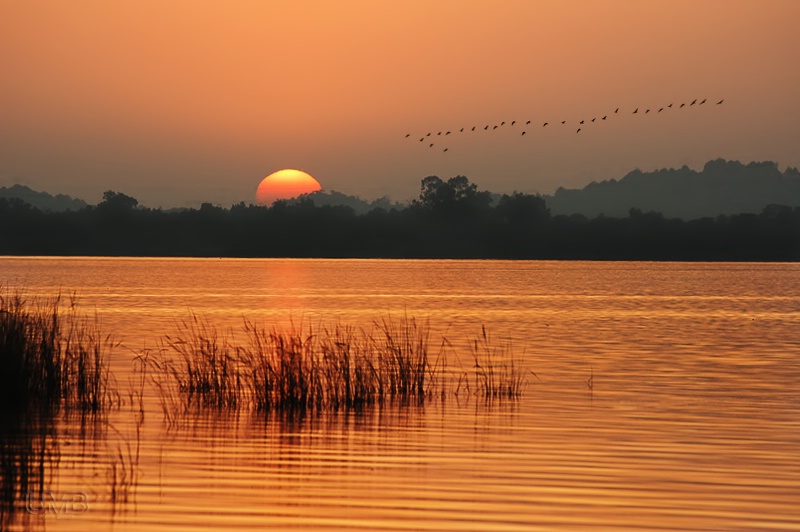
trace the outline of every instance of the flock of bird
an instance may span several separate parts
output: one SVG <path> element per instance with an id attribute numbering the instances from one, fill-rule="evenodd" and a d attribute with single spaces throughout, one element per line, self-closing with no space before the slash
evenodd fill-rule
<path id="1" fill-rule="evenodd" d="M 502 121 L 496 124 L 489 124 L 482 126 L 463 127 L 459 129 L 434 132 L 430 131 L 420 137 L 418 141 L 428 148 L 433 148 L 439 145 L 439 138 L 443 140 L 450 135 L 456 133 L 487 131 L 494 131 L 507 126 L 515 128 L 518 123 L 521 130 L 520 136 L 525 136 L 532 125 L 532 120 L 513 120 L 509 121 Z M 708 102 L 707 97 L 701 100 L 697 98 L 688 103 L 684 102 L 677 105 L 673 102 L 659 108 L 645 108 L 637 107 L 629 114 L 636 115 L 656 114 L 675 109 L 681 109 L 704 105 Z M 583 119 L 572 124 L 565 120 L 560 121 L 561 126 L 571 125 L 576 128 L 576 133 L 580 133 L 584 128 L 596 123 L 601 123 L 619 115 L 622 108 L 618 108 L 601 116 L 597 115 L 589 119 Z M 405 139 L 414 139 L 417 137 L 411 133 L 406 133 Z M 546 128 L 552 122 L 544 121 L 540 127 Z M 725 99 L 721 99 L 714 105 L 721 105 Z M 443 152 L 447 152 L 449 147 L 444 147 Z"/>

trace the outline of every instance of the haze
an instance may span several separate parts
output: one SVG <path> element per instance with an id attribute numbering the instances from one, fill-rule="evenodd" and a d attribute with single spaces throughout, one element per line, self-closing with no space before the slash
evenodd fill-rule
<path id="1" fill-rule="evenodd" d="M 709 159 L 774 160 L 782 167 L 800 165 L 800 79 L 799 3 L 795 1 L 525 1 L 285 2 L 27 1 L 0 2 L 0 185 L 25 184 L 34 188 L 98 201 L 109 188 L 132 195 L 148 206 L 195 206 L 205 201 L 225 205 L 240 201 L 251 202 L 261 178 L 281 168 L 300 168 L 317 178 L 325 189 L 372 198 L 387 194 L 398 201 L 417 195 L 422 177 L 465 175 L 485 190 L 551 193 L 557 186 L 580 187 L 593 180 L 619 178 L 633 168 L 700 167 Z M 696 98 L 723 99 L 726 104 L 639 120 L 627 114 L 587 132 L 529 129 L 524 142 L 515 133 L 454 138 L 448 152 L 423 148 L 414 134 L 516 120 L 575 121 L 605 114 L 615 108 L 656 107 Z"/>

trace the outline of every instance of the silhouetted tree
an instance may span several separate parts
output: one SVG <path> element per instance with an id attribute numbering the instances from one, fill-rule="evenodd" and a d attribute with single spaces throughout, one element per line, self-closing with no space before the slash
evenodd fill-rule
<path id="1" fill-rule="evenodd" d="M 126 211 L 132 210 L 138 206 L 138 200 L 130 196 L 110 190 L 103 193 L 103 201 L 96 207 L 101 210 Z"/>
<path id="2" fill-rule="evenodd" d="M 463 175 L 444 181 L 434 175 L 423 179 L 419 199 L 407 208 L 377 208 L 359 215 L 349 206 L 316 205 L 310 197 L 294 203 L 276 202 L 271 208 L 240 203 L 226 209 L 206 203 L 199 208 L 166 212 L 139 207 L 137 199 L 108 190 L 98 207 L 86 207 L 77 211 L 43 212 L 21 200 L 0 198 L 0 255 L 138 255 L 167 256 L 489 258 L 540 259 L 651 260 L 765 260 L 800 261 L 800 206 L 769 205 L 759 214 L 736 214 L 686 221 L 638 208 L 629 209 L 625 217 L 570 215 L 551 216 L 546 201 L 540 196 L 517 193 L 501 196 L 493 207 L 488 192 L 481 191 Z"/>
<path id="3" fill-rule="evenodd" d="M 470 183 L 467 177 L 459 175 L 444 181 L 437 176 L 428 176 L 421 181 L 420 204 L 424 207 L 436 210 L 452 210 L 456 205 L 467 206 L 477 209 L 487 208 L 491 202 L 491 194 L 486 191 L 478 191 L 476 184 Z"/>
<path id="4" fill-rule="evenodd" d="M 510 195 L 503 195 L 498 202 L 496 209 L 498 213 L 509 223 L 518 228 L 527 228 L 544 223 L 550 218 L 550 213 L 548 208 L 544 199 L 539 196 L 515 192 Z"/>

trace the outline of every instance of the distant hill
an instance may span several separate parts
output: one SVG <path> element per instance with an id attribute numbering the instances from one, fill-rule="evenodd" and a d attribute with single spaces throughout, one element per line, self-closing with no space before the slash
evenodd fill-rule
<path id="1" fill-rule="evenodd" d="M 569 189 L 559 188 L 554 195 L 544 197 L 552 214 L 583 214 L 591 218 L 601 214 L 611 217 L 627 216 L 632 207 L 646 212 L 655 211 L 672 218 L 693 219 L 743 213 L 760 213 L 766 205 L 774 204 L 800 206 L 800 171 L 796 168 L 789 168 L 782 173 L 775 162 L 753 162 L 748 164 L 718 159 L 707 163 L 699 173 L 685 166 L 679 169 L 663 169 L 652 172 L 632 171 L 621 179 L 591 183 L 582 189 Z"/>
<path id="2" fill-rule="evenodd" d="M 58 194 L 54 196 L 45 192 L 38 192 L 26 186 L 16 184 L 9 187 L 0 187 L 0 198 L 18 198 L 38 209 L 44 211 L 57 212 L 70 211 L 76 211 L 88 206 L 85 201 L 62 194 Z"/>

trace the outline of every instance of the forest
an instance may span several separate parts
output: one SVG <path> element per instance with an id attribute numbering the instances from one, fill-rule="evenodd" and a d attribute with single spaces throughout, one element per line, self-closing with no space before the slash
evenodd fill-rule
<path id="1" fill-rule="evenodd" d="M 760 212 L 684 220 L 631 208 L 625 217 L 570 215 L 552 215 L 543 196 L 518 193 L 497 196 L 480 189 L 464 175 L 445 179 L 430 175 L 422 180 L 419 197 L 403 207 L 376 208 L 360 215 L 349 206 L 316 206 L 310 198 L 291 203 L 278 201 L 269 208 L 241 203 L 225 208 L 206 203 L 195 209 L 167 211 L 142 207 L 134 197 L 108 190 L 99 204 L 62 212 L 42 211 L 17 198 L 0 198 L 0 255 L 156 256 L 203 257 L 434 258 L 726 261 L 800 261 L 800 206 L 769 205 Z"/>

